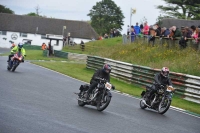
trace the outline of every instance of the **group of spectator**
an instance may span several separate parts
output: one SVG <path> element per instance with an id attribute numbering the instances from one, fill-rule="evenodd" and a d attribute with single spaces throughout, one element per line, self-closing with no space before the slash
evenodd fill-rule
<path id="1" fill-rule="evenodd" d="M 155 39 L 156 37 L 160 37 L 161 40 L 164 36 L 164 38 L 168 38 L 172 40 L 176 40 L 179 39 L 179 45 L 184 48 L 187 46 L 187 42 L 189 38 L 192 38 L 194 44 L 198 44 L 200 41 L 200 30 L 199 32 L 200 25 L 197 27 L 193 25 L 191 27 L 183 26 L 182 26 L 180 31 L 176 26 L 168 27 L 170 28 L 162 27 L 162 28 L 157 24 L 150 26 L 148 26 L 147 22 L 145 22 L 143 27 L 142 23 L 139 27 L 137 22 L 135 26 L 128 27 L 130 26 L 128 24 L 127 35 L 131 35 L 131 42 L 133 42 L 135 38 L 135 36 L 141 35 L 141 34 L 147 37 L 148 39 L 148 43 L 153 42 L 153 46 L 154 45 Z"/>

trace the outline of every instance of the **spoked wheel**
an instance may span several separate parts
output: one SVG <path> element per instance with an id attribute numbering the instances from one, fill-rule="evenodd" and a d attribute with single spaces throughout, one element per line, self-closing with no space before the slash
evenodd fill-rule
<path id="1" fill-rule="evenodd" d="M 101 99 L 97 104 L 97 110 L 100 111 L 104 111 L 102 110 L 106 109 L 109 104 L 111 100 L 111 96 L 108 96 L 107 93 L 103 96 L 105 97 Z"/>
<path id="2" fill-rule="evenodd" d="M 78 105 L 80 106 L 84 106 L 86 103 L 81 100 L 78 100 Z M 83 97 L 83 95 L 80 91 L 81 95 L 80 94 L 79 99 L 82 99 Z"/>
<path id="3" fill-rule="evenodd" d="M 169 108 L 171 104 L 171 100 L 168 98 L 163 98 L 159 105 L 158 110 L 159 115 L 160 114 L 164 114 Z"/>

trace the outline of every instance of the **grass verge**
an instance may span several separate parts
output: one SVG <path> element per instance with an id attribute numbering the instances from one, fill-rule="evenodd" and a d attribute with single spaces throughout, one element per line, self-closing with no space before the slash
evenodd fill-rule
<path id="1" fill-rule="evenodd" d="M 85 64 L 72 63 L 60 62 L 32 62 L 35 64 L 51 69 L 64 74 L 80 80 L 87 82 L 89 82 L 94 72 L 93 70 L 87 69 Z M 111 77 L 111 83 L 115 85 L 116 89 L 117 90 L 134 96 L 139 97 L 143 89 L 140 87 L 135 85 L 129 84 L 123 81 L 121 81 Z M 181 108 L 186 110 L 190 112 L 194 112 L 195 113 L 200 114 L 200 104 L 199 104 L 182 99 L 180 97 L 176 96 L 173 97 L 172 106 L 173 106 Z M 139 107 L 139 102 L 138 105 Z"/>

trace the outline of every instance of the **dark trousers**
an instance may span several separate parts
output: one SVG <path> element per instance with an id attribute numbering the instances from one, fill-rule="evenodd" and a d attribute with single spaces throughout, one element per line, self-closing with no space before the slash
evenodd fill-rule
<path id="1" fill-rule="evenodd" d="M 148 94 L 148 98 L 151 98 L 149 97 L 157 91 L 157 89 L 156 84 L 155 86 L 154 83 L 151 87 L 151 88 Z"/>
<path id="2" fill-rule="evenodd" d="M 8 56 L 8 59 L 10 62 L 11 58 L 12 56 L 13 58 L 14 54 L 12 54 Z"/>
<path id="3" fill-rule="evenodd" d="M 90 94 L 95 88 L 98 84 L 98 82 L 94 81 L 93 82 L 92 81 L 88 90 L 88 94 Z"/>

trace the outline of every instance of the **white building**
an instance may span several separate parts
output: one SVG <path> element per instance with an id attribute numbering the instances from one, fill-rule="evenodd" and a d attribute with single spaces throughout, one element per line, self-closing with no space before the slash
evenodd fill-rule
<path id="1" fill-rule="evenodd" d="M 88 23 L 81 21 L 75 21 L 58 19 L 46 18 L 29 16 L 0 13 L 0 47 L 4 47 L 7 48 L 11 47 L 11 42 L 18 44 L 19 42 L 23 42 L 28 43 L 31 45 L 37 45 L 41 47 L 42 43 L 48 44 L 50 42 L 52 46 L 53 46 L 55 50 L 61 50 L 63 46 L 63 36 L 66 37 L 69 32 L 72 39 L 73 37 L 73 41 L 77 43 L 75 44 L 80 44 L 80 43 L 82 39 L 85 43 L 91 40 L 91 38 L 98 38 L 97 34 L 94 30 Z"/>

